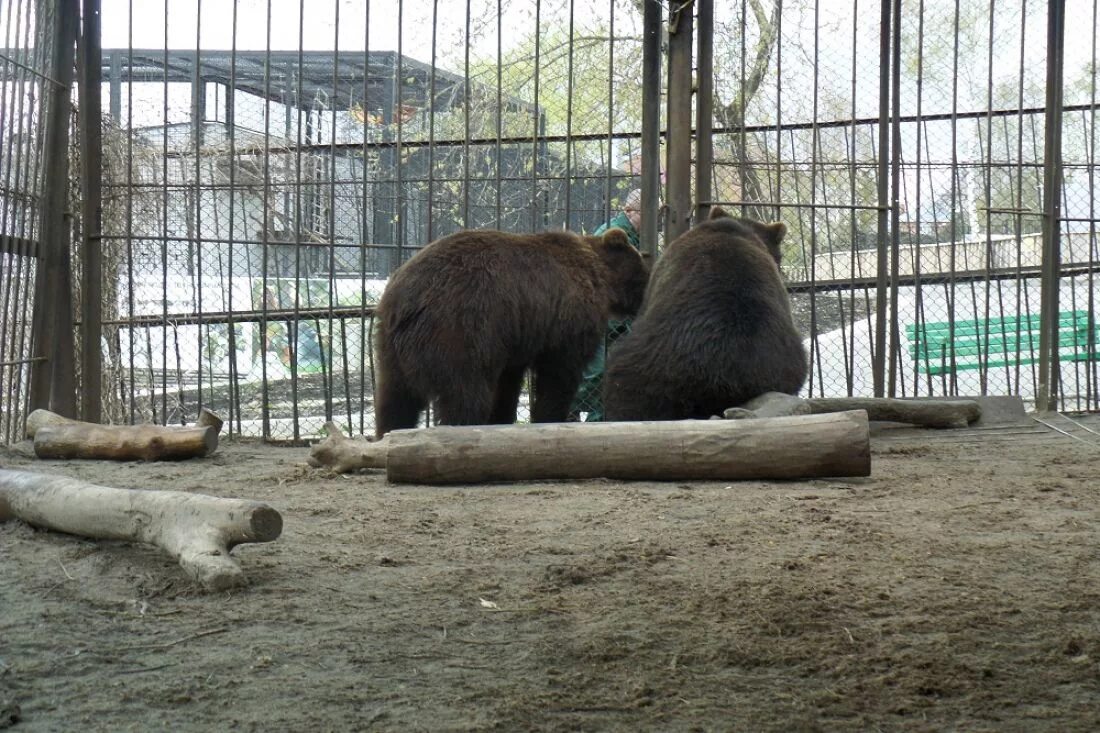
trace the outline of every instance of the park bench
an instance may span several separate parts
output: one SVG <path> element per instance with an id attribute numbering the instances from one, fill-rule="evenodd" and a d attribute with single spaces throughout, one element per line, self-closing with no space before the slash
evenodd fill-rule
<path id="1" fill-rule="evenodd" d="M 940 322 L 906 325 L 906 333 L 910 342 L 909 351 L 919 373 L 932 375 L 1033 363 L 1038 360 L 1040 316 L 1035 314 L 997 318 L 955 321 L 953 331 L 950 322 Z M 1094 318 L 1090 329 L 1090 315 L 1087 310 L 1059 312 L 1057 338 L 1060 361 L 1082 361 L 1096 358 L 1100 330 Z"/>

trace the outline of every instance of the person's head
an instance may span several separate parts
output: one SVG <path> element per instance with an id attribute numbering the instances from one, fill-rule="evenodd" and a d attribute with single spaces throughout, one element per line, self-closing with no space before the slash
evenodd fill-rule
<path id="1" fill-rule="evenodd" d="M 622 207 L 623 211 L 627 216 L 631 224 L 636 230 L 640 230 L 641 218 L 641 189 L 634 189 L 627 195 Z"/>

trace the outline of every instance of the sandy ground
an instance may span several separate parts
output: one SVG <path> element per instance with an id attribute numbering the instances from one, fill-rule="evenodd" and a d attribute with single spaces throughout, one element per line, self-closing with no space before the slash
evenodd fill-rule
<path id="1" fill-rule="evenodd" d="M 304 467 L 307 450 L 228 442 L 210 459 L 175 464 L 38 462 L 17 452 L 0 452 L 0 464 L 126 487 L 167 488 L 265 500 L 283 512 L 286 530 L 278 542 L 235 549 L 253 584 L 237 592 L 205 596 L 154 549 L 37 531 L 17 521 L 0 524 L 0 729 L 20 711 L 16 731 L 396 730 L 1096 731 L 1100 727 L 1100 448 L 1052 432 L 990 431 L 961 437 L 932 432 L 876 437 L 871 479 L 773 483 L 628 484 L 603 481 L 441 488 L 390 486 L 379 474 L 336 477 Z"/>

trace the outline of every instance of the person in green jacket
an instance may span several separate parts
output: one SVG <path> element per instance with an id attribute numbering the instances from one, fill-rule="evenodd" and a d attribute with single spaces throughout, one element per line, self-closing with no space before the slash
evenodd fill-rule
<path id="1" fill-rule="evenodd" d="M 584 420 L 588 422 L 603 421 L 602 385 L 606 358 L 606 348 L 618 338 L 630 331 L 631 318 L 620 320 L 610 319 L 605 340 L 600 345 L 594 357 L 585 368 L 582 381 L 570 410 L 571 419 L 580 420 L 584 412 Z M 635 189 L 628 194 L 622 206 L 622 210 L 607 222 L 596 229 L 593 234 L 597 236 L 612 228 L 618 228 L 625 232 L 630 243 L 637 249 L 641 246 L 639 229 L 641 218 L 641 189 Z"/>

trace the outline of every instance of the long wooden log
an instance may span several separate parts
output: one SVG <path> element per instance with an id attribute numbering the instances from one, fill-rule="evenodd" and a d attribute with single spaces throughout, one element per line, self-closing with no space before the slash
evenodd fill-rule
<path id="1" fill-rule="evenodd" d="M 869 475 L 871 466 L 867 415 L 862 410 L 830 414 L 759 419 L 746 421 L 704 420 L 653 422 L 564 423 L 513 426 L 440 427 L 390 432 L 386 459 L 387 479 L 400 483 L 448 484 L 549 479 L 694 480 L 788 479 Z"/>
<path id="2" fill-rule="evenodd" d="M 39 458 L 131 460 L 178 460 L 211 455 L 216 449 L 223 420 L 205 408 L 195 426 L 125 425 L 102 425 L 69 419 L 46 410 L 39 409 L 31 413 L 26 422 L 26 434 L 33 439 L 35 453 Z"/>
<path id="3" fill-rule="evenodd" d="M 244 584 L 246 580 L 242 569 L 228 551 L 240 543 L 273 541 L 281 534 L 282 518 L 276 510 L 264 503 L 172 491 L 130 490 L 100 486 L 65 477 L 12 470 L 0 470 L 0 521 L 17 518 L 35 526 L 85 537 L 148 543 L 159 547 L 177 560 L 188 575 L 210 590 L 217 591 Z"/>
<path id="4" fill-rule="evenodd" d="M 869 420 L 901 422 L 932 428 L 964 428 L 982 415 L 980 405 L 974 400 L 933 400 L 877 398 L 813 398 L 808 400 L 812 414 L 822 414 L 853 410 L 866 410 Z"/>

